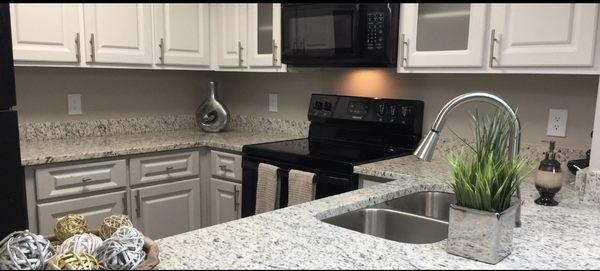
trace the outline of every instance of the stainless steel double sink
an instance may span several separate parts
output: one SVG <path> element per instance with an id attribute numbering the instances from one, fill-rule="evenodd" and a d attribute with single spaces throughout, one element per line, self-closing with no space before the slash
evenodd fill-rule
<path id="1" fill-rule="evenodd" d="M 455 202 L 454 194 L 442 192 L 427 191 L 410 194 L 399 198 L 368 207 L 322 220 L 323 222 L 367 234 L 383 238 L 400 242 L 421 244 L 438 242 L 447 238 L 448 230 L 449 205 Z"/>

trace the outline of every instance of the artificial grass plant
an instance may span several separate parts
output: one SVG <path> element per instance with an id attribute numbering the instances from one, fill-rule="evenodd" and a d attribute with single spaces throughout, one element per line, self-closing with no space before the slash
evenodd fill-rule
<path id="1" fill-rule="evenodd" d="M 524 158 L 520 155 L 511 160 L 509 153 L 509 141 L 512 125 L 512 119 L 507 113 L 497 112 L 492 116 L 480 116 L 476 110 L 471 116 L 475 134 L 473 144 L 458 136 L 468 147 L 466 152 L 462 150 L 456 154 L 452 154 L 447 158 L 452 168 L 453 180 L 450 184 L 455 194 L 459 206 L 485 211 L 500 213 L 510 207 L 511 197 L 531 170 L 526 164 Z"/>

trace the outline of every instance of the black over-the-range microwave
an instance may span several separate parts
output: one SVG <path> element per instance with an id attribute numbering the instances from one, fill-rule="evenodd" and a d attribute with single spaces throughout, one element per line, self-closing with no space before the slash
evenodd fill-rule
<path id="1" fill-rule="evenodd" d="M 374 66 L 383 67 L 396 65 L 397 59 L 399 12 L 399 4 L 379 3 L 357 4 L 334 3 L 336 4 L 282 4 L 282 62 L 289 65 L 296 66 Z"/>

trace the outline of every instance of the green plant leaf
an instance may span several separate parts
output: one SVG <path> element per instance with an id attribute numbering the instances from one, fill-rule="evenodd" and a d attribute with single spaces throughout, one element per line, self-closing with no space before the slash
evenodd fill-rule
<path id="1" fill-rule="evenodd" d="M 454 191 L 459 205 L 470 208 L 493 212 L 501 212 L 510 207 L 511 198 L 521 183 L 533 169 L 527 166 L 524 158 L 520 155 L 511 160 L 509 157 L 510 135 L 513 123 L 511 117 L 505 112 L 496 112 L 491 116 L 481 116 L 477 110 L 471 115 L 475 141 L 472 145 L 452 131 L 472 152 L 465 153 L 462 149 L 458 154 L 448 155 L 447 160 L 451 166 L 453 179 L 449 184 Z"/>

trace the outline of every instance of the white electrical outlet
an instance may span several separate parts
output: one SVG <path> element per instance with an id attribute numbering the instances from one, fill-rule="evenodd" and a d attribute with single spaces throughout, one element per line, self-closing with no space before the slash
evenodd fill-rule
<path id="1" fill-rule="evenodd" d="M 567 122 L 568 110 L 564 109 L 549 109 L 549 117 L 547 131 L 547 136 L 566 137 L 566 128 Z"/>
<path id="2" fill-rule="evenodd" d="M 82 113 L 81 98 L 81 94 L 68 94 L 68 114 L 71 115 L 81 115 Z"/>
<path id="3" fill-rule="evenodd" d="M 278 112 L 278 94 L 269 94 L 269 112 Z"/>

